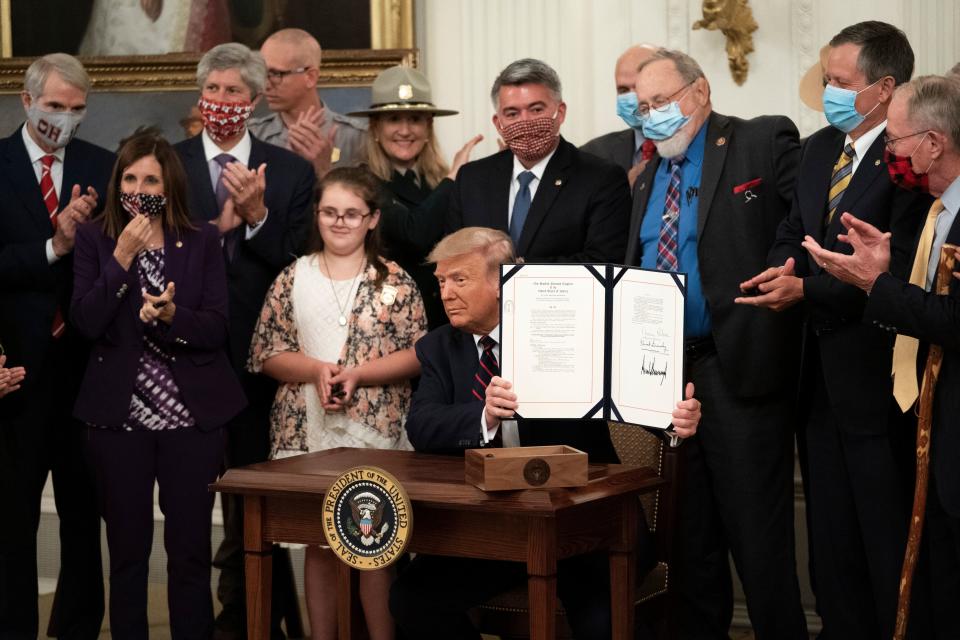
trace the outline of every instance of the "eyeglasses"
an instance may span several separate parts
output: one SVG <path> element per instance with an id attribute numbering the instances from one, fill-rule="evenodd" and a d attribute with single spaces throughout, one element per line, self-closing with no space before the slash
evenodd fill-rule
<path id="1" fill-rule="evenodd" d="M 328 226 L 332 226 L 342 221 L 345 226 L 355 229 L 360 227 L 364 219 L 370 215 L 370 212 L 362 213 L 356 210 L 348 210 L 342 213 L 333 208 L 326 207 L 318 209 L 318 216 L 321 222 Z"/>
<path id="2" fill-rule="evenodd" d="M 923 130 L 895 138 L 891 138 L 884 134 L 884 143 L 887 149 L 892 152 L 892 145 L 898 141 L 904 139 L 912 137 L 919 135 L 928 133 L 933 130 Z"/>
<path id="3" fill-rule="evenodd" d="M 288 76 L 294 74 L 299 74 L 304 73 L 313 67 L 308 66 L 303 66 L 287 70 L 273 69 L 268 69 L 266 73 L 268 82 L 272 84 L 280 84 Z"/>
<path id="4" fill-rule="evenodd" d="M 659 100 L 652 104 L 642 103 L 638 105 L 635 112 L 639 117 L 644 118 L 648 117 L 651 110 L 661 111 L 670 104 L 672 98 L 692 85 L 692 82 L 682 86 L 676 91 L 667 97 Z"/>

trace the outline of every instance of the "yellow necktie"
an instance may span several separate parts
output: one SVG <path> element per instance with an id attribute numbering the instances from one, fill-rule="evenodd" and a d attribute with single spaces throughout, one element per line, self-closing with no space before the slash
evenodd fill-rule
<path id="1" fill-rule="evenodd" d="M 831 179 L 828 200 L 828 214 L 826 220 L 826 226 L 831 223 L 838 205 L 846 188 L 847 188 L 852 178 L 853 168 L 852 161 L 855 155 L 855 150 L 852 144 L 848 143 L 844 147 L 841 154 L 834 167 Z"/>
<path id="2" fill-rule="evenodd" d="M 917 358 L 919 342 L 916 338 L 904 335 L 897 335 L 894 347 L 892 366 L 893 384 L 893 394 L 902 411 L 906 412 L 911 408 L 919 395 L 917 375 Z M 920 238 L 909 280 L 910 284 L 925 287 L 928 267 L 934 239 L 937 217 L 944 208 L 940 199 L 936 199 L 929 210 Z"/>

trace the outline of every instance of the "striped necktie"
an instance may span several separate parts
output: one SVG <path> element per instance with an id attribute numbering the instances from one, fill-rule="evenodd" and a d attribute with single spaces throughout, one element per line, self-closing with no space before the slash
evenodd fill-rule
<path id="1" fill-rule="evenodd" d="M 893 383 L 893 395 L 903 412 L 907 412 L 919 396 L 919 388 L 917 376 L 917 358 L 920 342 L 914 337 L 898 334 L 894 346 L 892 367 Z M 928 212 L 925 224 L 922 230 L 910 276 L 909 283 L 924 288 L 926 284 L 928 265 L 934 241 L 937 217 L 944 208 L 939 197 L 933 203 Z"/>
<path id="2" fill-rule="evenodd" d="M 827 227 L 832 222 L 836 209 L 842 197 L 852 178 L 853 168 L 853 160 L 856 154 L 855 150 L 851 142 L 845 145 L 839 158 L 834 166 L 830 184 L 828 206 L 828 212 L 826 220 Z"/>
<path id="3" fill-rule="evenodd" d="M 479 344 L 484 351 L 480 354 L 478 369 L 474 376 L 473 383 L 472 394 L 481 401 L 485 401 L 485 391 L 492 377 L 500 375 L 500 370 L 498 362 L 494 354 L 493 349 L 497 344 L 496 340 L 487 335 L 483 335 L 479 340 Z"/>
<path id="4" fill-rule="evenodd" d="M 41 168 L 40 189 L 53 231 L 56 233 L 58 226 L 58 218 L 59 198 L 52 177 L 51 168 L 56 157 L 50 153 L 41 157 Z M 65 324 L 59 304 L 55 309 L 55 313 L 51 328 L 51 335 L 55 338 L 59 338 L 65 330 Z"/>
<path id="5" fill-rule="evenodd" d="M 678 263 L 680 199 L 681 165 L 683 161 L 683 156 L 669 160 L 669 181 L 660 231 L 656 264 L 656 269 L 664 271 L 678 271 Z"/>

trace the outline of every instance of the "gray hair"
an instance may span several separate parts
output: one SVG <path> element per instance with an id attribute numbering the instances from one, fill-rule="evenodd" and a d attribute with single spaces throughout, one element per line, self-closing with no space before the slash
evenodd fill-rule
<path id="1" fill-rule="evenodd" d="M 919 77 L 901 86 L 898 90 L 908 91 L 907 104 L 908 119 L 922 130 L 929 129 L 942 133 L 950 139 L 955 152 L 960 153 L 960 80 L 954 77 L 929 75 Z"/>
<path id="2" fill-rule="evenodd" d="M 210 72 L 215 70 L 220 71 L 231 69 L 238 69 L 242 79 L 254 96 L 261 94 L 266 82 L 266 65 L 261 54 L 257 51 L 253 51 L 243 44 L 231 42 L 222 44 L 212 48 L 202 57 L 197 66 L 197 78 L 198 86 L 202 89 Z"/>
<path id="3" fill-rule="evenodd" d="M 51 72 L 55 72 L 67 83 L 81 90 L 85 93 L 89 92 L 91 84 L 89 77 L 85 69 L 78 59 L 71 55 L 64 53 L 53 53 L 38 58 L 27 68 L 24 78 L 24 89 L 31 97 L 35 99 L 42 95 L 48 78 Z"/>
<path id="4" fill-rule="evenodd" d="M 562 90 L 560 78 L 554 69 L 544 62 L 540 60 L 529 58 L 525 58 L 513 62 L 503 69 L 494 81 L 491 91 L 491 99 L 495 108 L 499 108 L 499 91 L 504 86 L 516 86 L 524 84 L 539 84 L 545 86 L 550 91 L 553 98 L 558 102 L 562 101 Z"/>
<path id="5" fill-rule="evenodd" d="M 957 62 L 951 69 L 948 73 L 948 75 L 952 75 L 955 76 L 960 77 L 960 62 Z"/>
<path id="6" fill-rule="evenodd" d="M 676 50 L 662 48 L 655 51 L 652 55 L 641 62 L 637 69 L 638 73 L 651 64 L 663 60 L 667 60 L 672 61 L 677 71 L 686 85 L 694 82 L 700 78 L 706 78 L 702 69 L 695 59 L 683 52 Z"/>

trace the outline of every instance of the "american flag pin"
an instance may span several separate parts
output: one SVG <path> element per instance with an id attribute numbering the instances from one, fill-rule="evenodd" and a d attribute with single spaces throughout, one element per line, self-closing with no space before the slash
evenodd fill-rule
<path id="1" fill-rule="evenodd" d="M 555 182 L 555 186 L 559 186 L 558 187 L 562 185 L 562 181 L 561 179 L 557 179 Z"/>
<path id="2" fill-rule="evenodd" d="M 178 240 L 175 244 L 177 248 L 182 248 L 183 244 L 182 241 Z"/>
<path id="3" fill-rule="evenodd" d="M 716 146 L 723 146 L 726 142 L 726 138 L 722 136 L 716 140 Z"/>
<path id="4" fill-rule="evenodd" d="M 875 166 L 880 166 L 881 162 L 881 160 L 880 159 L 876 159 L 875 162 Z"/>

